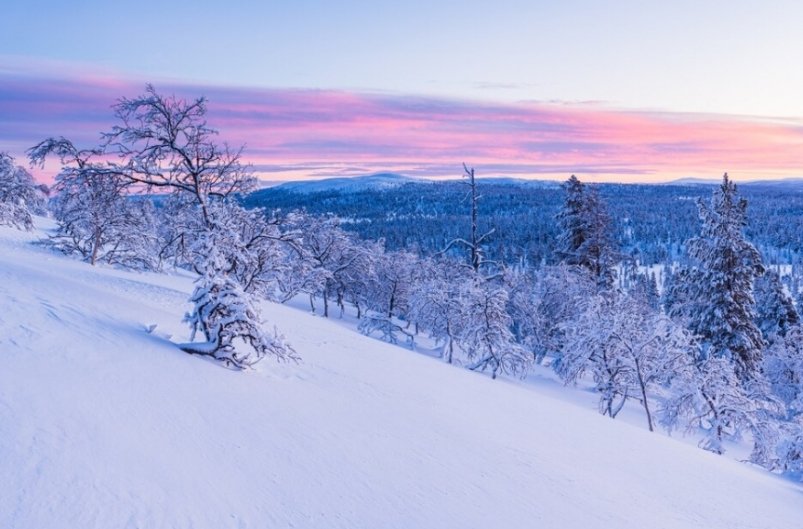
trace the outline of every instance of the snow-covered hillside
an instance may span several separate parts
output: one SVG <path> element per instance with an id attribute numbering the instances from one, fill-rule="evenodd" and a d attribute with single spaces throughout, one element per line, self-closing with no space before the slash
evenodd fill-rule
<path id="1" fill-rule="evenodd" d="M 265 312 L 304 358 L 300 364 L 277 364 L 268 359 L 251 372 L 236 372 L 178 350 L 169 340 L 182 341 L 188 336 L 181 322 L 191 285 L 191 277 L 131 273 L 85 265 L 28 244 L 42 233 L 26 234 L 0 227 L 0 527 L 11 529 L 88 528 L 264 528 L 269 527 L 462 528 L 800 528 L 803 524 L 803 488 L 771 474 L 552 398 L 535 388 L 458 369 L 360 335 L 333 322 L 284 306 L 266 305 Z"/>

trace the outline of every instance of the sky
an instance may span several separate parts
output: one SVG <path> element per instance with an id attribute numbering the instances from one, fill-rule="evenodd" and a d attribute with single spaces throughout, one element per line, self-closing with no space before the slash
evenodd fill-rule
<path id="1" fill-rule="evenodd" d="M 0 148 L 22 159 L 25 149 L 47 136 L 63 135 L 89 147 L 114 122 L 110 108 L 118 98 L 138 96 L 149 81 L 161 92 L 192 98 L 203 95 L 209 99 L 209 122 L 228 143 L 245 145 L 244 157 L 263 179 L 274 180 L 346 176 L 386 171 L 429 177 L 459 177 L 464 160 L 481 175 L 563 179 L 573 173 L 592 181 L 657 181 L 690 176 L 716 178 L 726 171 L 738 180 L 803 176 L 803 32 L 799 32 L 803 3 L 788 1 L 560 1 L 358 1 L 193 1 L 128 3 L 81 1 L 26 0 L 4 7 L 0 23 Z"/>

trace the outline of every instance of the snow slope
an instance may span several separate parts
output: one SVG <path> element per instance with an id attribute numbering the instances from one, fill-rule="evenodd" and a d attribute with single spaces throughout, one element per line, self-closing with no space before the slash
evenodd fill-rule
<path id="1" fill-rule="evenodd" d="M 419 528 L 799 528 L 803 526 L 803 488 L 765 472 L 559 401 L 516 382 L 490 379 L 357 334 L 335 323 L 285 306 L 266 305 L 266 316 L 286 334 L 304 360 L 299 364 L 277 364 L 267 359 L 253 372 L 235 372 L 181 352 L 165 338 L 186 339 L 181 319 L 192 284 L 189 277 L 131 273 L 91 267 L 28 245 L 31 236 L 0 227 L 0 527 L 10 529 L 87 528 Z"/>

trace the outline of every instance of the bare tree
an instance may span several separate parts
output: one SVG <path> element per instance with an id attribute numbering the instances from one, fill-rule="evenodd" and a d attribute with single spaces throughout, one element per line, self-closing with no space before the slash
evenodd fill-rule
<path id="1" fill-rule="evenodd" d="M 486 262 L 483 247 L 483 243 L 488 237 L 494 233 L 493 229 L 479 236 L 478 223 L 478 209 L 481 196 L 478 191 L 474 168 L 470 168 L 464 163 L 463 165 L 464 173 L 462 182 L 469 188 L 465 198 L 469 201 L 470 207 L 470 226 L 469 239 L 458 238 L 451 240 L 437 255 L 445 255 L 454 245 L 461 245 L 469 250 L 469 265 L 474 272 L 478 272 Z"/>
<path id="2" fill-rule="evenodd" d="M 118 158 L 108 162 L 107 171 L 124 177 L 134 183 L 150 188 L 162 188 L 189 194 L 198 206 L 204 222 L 210 224 L 209 205 L 211 199 L 223 198 L 252 189 L 255 180 L 248 167 L 240 162 L 241 149 L 233 150 L 225 143 L 216 142 L 217 131 L 206 124 L 206 99 L 202 97 L 191 101 L 159 95 L 152 85 L 147 85 L 145 94 L 131 99 L 123 98 L 114 106 L 115 114 L 121 123 L 102 135 L 104 140 L 103 152 Z"/>

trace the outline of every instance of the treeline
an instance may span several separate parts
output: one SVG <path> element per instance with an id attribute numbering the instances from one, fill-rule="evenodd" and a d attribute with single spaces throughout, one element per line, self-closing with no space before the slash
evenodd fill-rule
<path id="1" fill-rule="evenodd" d="M 629 402 L 641 407 L 648 428 L 699 432 L 704 448 L 722 454 L 726 442 L 748 436 L 753 446 L 751 461 L 770 469 L 799 475 L 803 470 L 803 328 L 795 305 L 778 276 L 767 272 L 761 254 L 747 239 L 747 205 L 726 175 L 709 199 L 696 201 L 697 228 L 683 244 L 685 264 L 673 271 L 660 295 L 655 277 L 623 264 L 631 259 L 617 234 L 621 232 L 602 189 L 570 178 L 554 196 L 559 203 L 551 220 L 555 241 L 539 266 L 525 266 L 529 259 L 510 264 L 493 250 L 508 234 L 490 229 L 489 198 L 468 167 L 463 182 L 454 184 L 452 202 L 464 210 L 464 230 L 439 236 L 441 250 L 430 255 L 357 236 L 338 216 L 244 208 L 239 201 L 255 184 L 238 151 L 215 142 L 215 131 L 205 124 L 206 100 L 186 101 L 160 95 L 150 86 L 142 97 L 120 100 L 114 108 L 118 124 L 102 135 L 103 143 L 83 150 L 64 138 L 49 138 L 29 150 L 34 166 L 55 155 L 63 164 L 48 201 L 58 229 L 42 243 L 90 262 L 153 270 L 180 267 L 198 274 L 187 316 L 191 339 L 177 346 L 189 353 L 209 356 L 235 368 L 246 368 L 268 355 L 284 361 L 298 358 L 294 349 L 258 314 L 261 300 L 285 301 L 302 294 L 308 297 L 312 310 L 328 317 L 354 309 L 362 333 L 414 347 L 419 335 L 433 338 L 444 361 L 495 376 L 526 376 L 534 364 L 548 365 L 568 384 L 591 383 L 599 397 L 599 412 L 614 419 Z M 42 196 L 29 174 L 5 156 L 0 187 L 2 221 L 30 230 L 30 212 L 42 206 Z"/>

